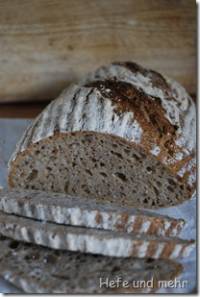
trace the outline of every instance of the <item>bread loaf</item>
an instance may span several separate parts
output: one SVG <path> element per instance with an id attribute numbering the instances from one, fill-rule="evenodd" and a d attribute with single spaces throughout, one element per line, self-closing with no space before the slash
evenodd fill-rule
<path id="1" fill-rule="evenodd" d="M 32 190 L 17 190 L 11 191 L 5 190 L 0 193 L 0 210 L 4 212 L 17 215 L 45 221 L 68 225 L 102 229 L 116 231 L 121 231 L 129 233 L 144 233 L 150 235 L 177 236 L 182 229 L 185 223 L 184 220 L 180 219 L 171 218 L 167 216 L 162 216 L 158 214 L 143 210 L 112 206 L 105 204 L 96 203 L 95 201 L 88 201 L 83 198 L 71 196 L 66 194 L 54 193 L 50 193 Z"/>
<path id="2" fill-rule="evenodd" d="M 195 108 L 193 103 L 182 87 L 154 72 L 145 70 L 135 65 L 139 69 L 135 72 L 126 70 L 131 81 L 113 79 L 89 82 L 82 86 L 73 86 L 63 92 L 59 98 L 51 103 L 37 118 L 27 130 L 18 145 L 10 161 L 9 178 L 9 187 L 16 187 L 66 193 L 91 198 L 98 201 L 126 206 L 153 208 L 172 206 L 178 204 L 191 197 L 195 183 L 195 160 L 194 156 L 195 140 Z M 137 79 L 135 85 L 133 78 L 135 74 Z M 113 72 L 116 66 L 111 67 Z"/>
<path id="3" fill-rule="evenodd" d="M 70 252 L 58 251 L 52 250 L 34 245 L 26 244 L 14 241 L 7 238 L 0 237 L 0 275 L 13 284 L 27 293 L 63 293 L 67 294 L 112 293 L 129 293 L 136 292 L 145 293 L 155 291 L 158 286 L 158 280 L 172 280 L 179 275 L 182 270 L 182 265 L 170 260 L 163 260 L 141 259 L 131 258 L 133 259 L 116 258 Z M 118 278 L 128 282 L 130 287 L 126 288 L 120 283 L 119 287 L 112 288 L 112 286 L 100 285 L 100 280 L 117 281 Z M 153 282 L 151 286 L 144 286 L 138 287 L 138 282 L 152 280 L 153 277 Z"/>
<path id="4" fill-rule="evenodd" d="M 137 234 L 94 229 L 61 225 L 21 217 L 0 212 L 0 234 L 14 239 L 37 244 L 56 249 L 75 251 L 119 257 L 136 257 L 140 258 L 149 257 L 156 259 L 160 258 L 165 259 L 174 259 L 180 257 L 187 257 L 194 248 L 195 244 L 194 240 L 185 240 L 174 237 L 159 237 L 142 234 Z"/>

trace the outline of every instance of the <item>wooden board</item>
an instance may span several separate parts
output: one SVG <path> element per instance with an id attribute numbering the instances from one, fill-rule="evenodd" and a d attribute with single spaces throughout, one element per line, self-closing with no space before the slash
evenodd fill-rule
<path id="1" fill-rule="evenodd" d="M 173 77 L 183 84 L 189 92 L 195 93 L 196 89 L 196 10 L 195 0 L 69 0 L 0 0 L 0 101 L 4 102 L 20 100 L 47 100 L 55 98 L 63 88 L 71 82 L 79 79 L 86 73 L 103 64 L 118 60 L 133 60 Z"/>

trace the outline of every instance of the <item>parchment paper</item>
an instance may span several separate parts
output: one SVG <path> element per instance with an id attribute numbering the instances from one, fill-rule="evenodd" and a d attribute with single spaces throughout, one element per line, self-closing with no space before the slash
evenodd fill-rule
<path id="1" fill-rule="evenodd" d="M 27 126 L 32 121 L 28 120 L 20 120 L 0 119 L 0 186 L 5 187 L 7 186 L 7 163 L 14 149 L 17 142 L 20 138 L 24 131 Z M 187 223 L 184 229 L 180 235 L 180 237 L 187 239 L 196 239 L 196 199 L 195 195 L 192 199 L 182 204 L 177 207 L 173 207 L 161 209 L 157 210 L 157 212 L 162 214 L 166 214 L 173 217 L 180 218 L 184 218 Z M 175 288 L 170 287 L 166 288 L 162 288 L 157 292 L 162 293 L 189 293 L 193 291 L 196 287 L 196 250 L 187 258 L 179 261 L 184 267 L 183 273 L 177 278 L 177 281 L 181 281 L 184 286 L 180 287 L 180 284 Z M 0 278 L 0 292 L 5 293 L 19 293 L 20 291 L 16 289 L 11 285 L 7 282 Z"/>

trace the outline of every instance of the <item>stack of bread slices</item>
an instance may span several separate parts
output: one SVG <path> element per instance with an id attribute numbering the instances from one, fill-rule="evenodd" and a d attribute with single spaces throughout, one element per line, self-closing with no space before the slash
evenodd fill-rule
<path id="1" fill-rule="evenodd" d="M 154 71 L 145 68 L 133 62 L 121 62 L 102 67 L 90 74 L 77 85 L 73 85 L 67 89 L 55 100 L 50 103 L 25 132 L 10 160 L 8 181 L 10 189 L 0 192 L 0 274 L 8 280 L 28 293 L 66 293 L 147 292 L 156 290 L 159 280 L 171 280 L 181 272 L 181 265 L 173 260 L 183 257 L 187 257 L 195 246 L 194 240 L 185 240 L 178 237 L 185 223 L 183 218 L 176 219 L 165 215 L 161 215 L 151 210 L 176 206 L 190 199 L 196 188 L 195 129 L 195 105 L 182 86 L 176 82 Z M 130 284 L 137 280 L 148 281 L 154 279 L 152 288 L 135 287 Z M 108 279 L 116 281 L 118 275 L 130 283 L 126 288 L 122 285 L 110 286 Z"/>

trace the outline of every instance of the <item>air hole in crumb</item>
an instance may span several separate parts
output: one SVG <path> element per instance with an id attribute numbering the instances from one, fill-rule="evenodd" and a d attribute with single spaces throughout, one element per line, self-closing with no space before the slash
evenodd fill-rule
<path id="1" fill-rule="evenodd" d="M 121 180 L 121 181 L 126 182 L 127 180 L 126 176 L 122 173 L 118 172 L 117 172 L 113 174 Z"/>
<path id="2" fill-rule="evenodd" d="M 86 194 L 90 194 L 90 191 L 88 187 L 86 186 L 88 185 L 83 184 L 85 185 L 81 185 L 81 187 Z"/>
<path id="3" fill-rule="evenodd" d="M 154 191 L 156 194 L 157 195 L 159 195 L 159 190 L 155 187 L 153 187 Z"/>
<path id="4" fill-rule="evenodd" d="M 9 246 L 11 249 L 15 249 L 19 246 L 19 242 L 15 241 L 12 241 L 9 245 Z"/>
<path id="5" fill-rule="evenodd" d="M 130 153 L 130 150 L 128 149 L 124 149 L 124 152 L 128 154 Z"/>
<path id="6" fill-rule="evenodd" d="M 170 192 L 174 192 L 174 189 L 170 186 L 167 187 L 167 188 Z"/>
<path id="7" fill-rule="evenodd" d="M 152 173 L 152 171 L 153 171 L 151 167 L 147 166 L 146 169 L 148 173 Z"/>
<path id="8" fill-rule="evenodd" d="M 121 154 L 113 151 L 111 149 L 111 153 L 121 159 L 123 158 Z"/>
<path id="9" fill-rule="evenodd" d="M 102 162 L 100 162 L 100 166 L 103 167 L 106 165 Z"/>
<path id="10" fill-rule="evenodd" d="M 56 148 L 55 147 L 52 151 L 52 154 L 57 154 L 58 153 L 58 149 Z"/>
<path id="11" fill-rule="evenodd" d="M 38 173 L 38 171 L 34 169 L 32 171 L 27 178 L 27 179 L 29 182 L 33 180 L 37 177 Z"/>
<path id="12" fill-rule="evenodd" d="M 67 194 L 69 187 L 69 183 L 68 181 L 65 183 L 64 190 Z"/>
<path id="13" fill-rule="evenodd" d="M 91 171 L 88 169 L 86 169 L 85 172 L 91 176 L 93 175 Z"/>
<path id="14" fill-rule="evenodd" d="M 132 154 L 132 157 L 139 161 L 140 159 L 140 157 L 135 154 Z"/>
<path id="15" fill-rule="evenodd" d="M 191 186 L 187 186 L 186 188 L 189 192 L 191 190 L 190 187 Z"/>
<path id="16" fill-rule="evenodd" d="M 170 179 L 168 179 L 169 184 L 173 186 L 176 186 L 176 182 L 174 180 Z"/>
<path id="17" fill-rule="evenodd" d="M 107 174 L 103 172 L 100 172 L 100 175 L 104 176 L 102 177 L 107 177 Z"/>
<path id="18" fill-rule="evenodd" d="M 88 189 L 84 189 L 84 191 L 86 194 L 90 194 L 90 190 Z"/>
<path id="19" fill-rule="evenodd" d="M 120 197 L 126 197 L 125 193 L 121 192 L 120 193 Z M 124 200 L 120 201 L 125 203 L 125 201 Z"/>

